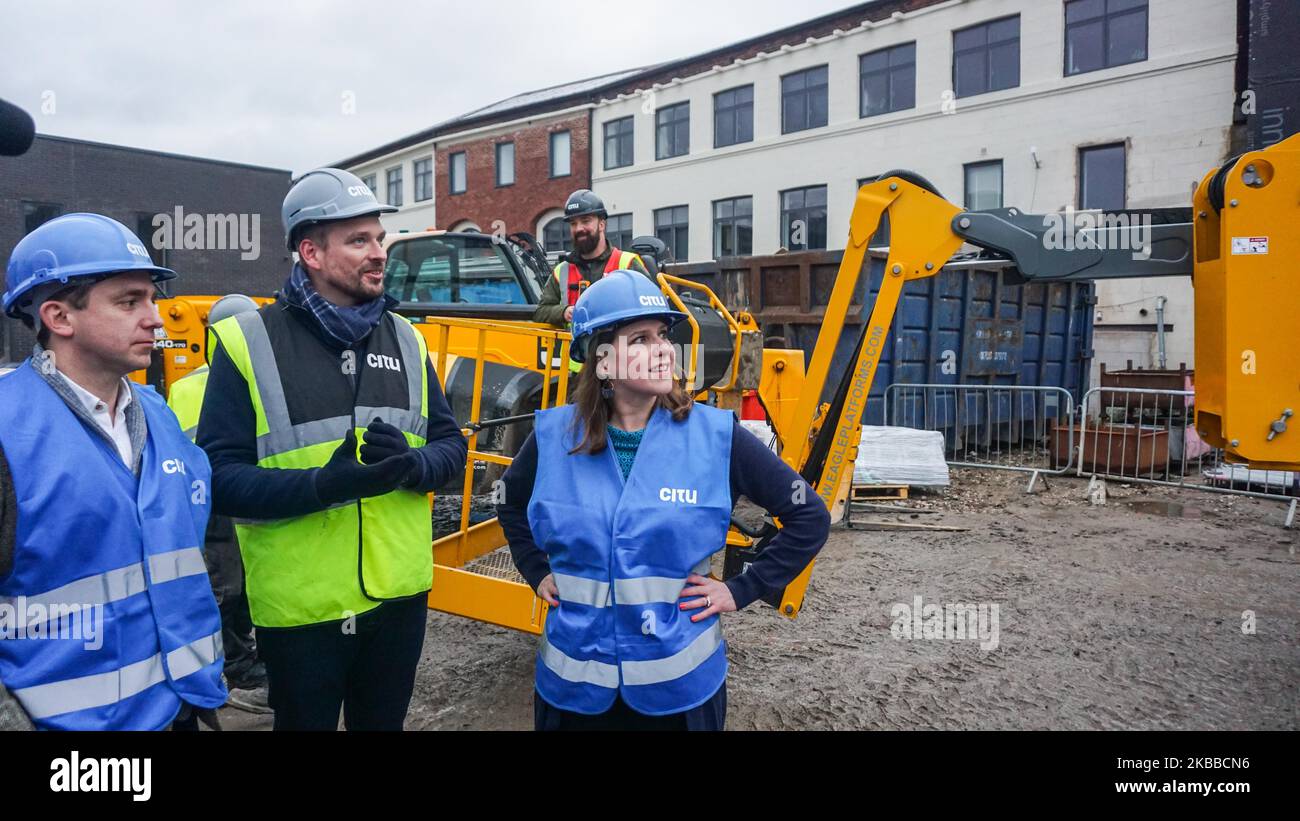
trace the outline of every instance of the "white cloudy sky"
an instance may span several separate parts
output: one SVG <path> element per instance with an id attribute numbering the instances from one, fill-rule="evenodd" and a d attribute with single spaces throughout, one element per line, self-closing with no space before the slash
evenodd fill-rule
<path id="1" fill-rule="evenodd" d="M 343 158 L 516 93 L 685 56 L 853 5 L 853 0 L 669 0 L 542 3 L 517 0 L 478 3 L 311 0 L 228 0 L 218 3 L 119 0 L 0 0 L 0 96 L 32 112 L 40 133 L 135 146 L 302 171 Z M 344 92 L 354 94 L 356 115 L 342 114 Z"/>

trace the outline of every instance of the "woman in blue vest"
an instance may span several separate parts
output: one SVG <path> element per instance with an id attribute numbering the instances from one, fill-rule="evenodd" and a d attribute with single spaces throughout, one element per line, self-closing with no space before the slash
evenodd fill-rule
<path id="1" fill-rule="evenodd" d="M 719 616 L 783 589 L 806 567 L 826 540 L 830 518 L 820 499 L 789 466 L 740 426 L 731 412 L 695 404 L 675 376 L 676 356 L 667 332 L 683 315 L 671 309 L 660 290 L 644 276 L 616 270 L 588 288 L 575 306 L 572 357 L 586 364 L 579 376 L 572 403 L 536 414 L 534 431 L 505 475 L 505 501 L 496 509 L 518 570 L 550 607 L 536 665 L 535 725 L 537 729 L 722 729 L 725 718 L 726 653 Z M 724 544 L 734 502 L 742 494 L 781 520 L 784 529 L 746 571 L 724 583 L 707 577 L 710 556 Z"/>

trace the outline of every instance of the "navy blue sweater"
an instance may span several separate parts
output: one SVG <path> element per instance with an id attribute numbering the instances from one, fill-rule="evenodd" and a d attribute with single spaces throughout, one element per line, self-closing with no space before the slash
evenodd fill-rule
<path id="1" fill-rule="evenodd" d="M 212 465 L 213 505 L 217 514 L 259 520 L 291 518 L 323 510 L 328 506 L 317 497 L 314 479 L 318 469 L 276 469 L 257 467 L 255 416 L 248 385 L 225 351 L 218 348 L 210 362 L 210 371 L 196 437 L 197 444 L 206 452 Z M 453 416 L 431 363 L 426 360 L 428 420 L 427 444 L 417 449 L 423 466 L 422 475 L 410 488 L 427 493 L 443 485 L 466 465 L 467 442 Z M 290 307 L 290 319 L 303 322 L 322 344 L 341 353 L 342 349 L 326 336 L 311 312 Z"/>
<path id="2" fill-rule="evenodd" d="M 738 610 L 760 598 L 778 593 L 799 575 L 824 545 L 829 533 L 829 513 L 818 495 L 805 484 L 802 503 L 794 501 L 794 487 L 803 481 L 797 473 L 737 422 L 733 428 L 730 471 L 732 508 L 742 495 L 781 520 L 782 530 L 744 572 L 726 581 Z M 537 450 L 534 438 L 531 434 L 502 478 L 506 502 L 497 506 L 499 521 L 507 538 L 515 565 L 534 591 L 550 570 L 548 557 L 535 543 L 528 520 L 527 511 L 537 472 Z M 654 442 L 643 442 L 641 446 L 654 447 Z"/>

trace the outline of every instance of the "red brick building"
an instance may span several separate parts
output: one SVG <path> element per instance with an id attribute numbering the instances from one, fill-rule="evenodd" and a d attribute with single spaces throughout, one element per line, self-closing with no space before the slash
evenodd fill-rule
<path id="1" fill-rule="evenodd" d="M 543 217 L 562 208 L 568 195 L 577 188 L 590 188 L 589 111 L 580 111 L 573 114 L 532 120 L 461 141 L 454 138 L 438 141 L 435 156 L 436 179 L 435 194 L 438 204 L 439 226 L 451 227 L 468 222 L 489 234 L 502 227 L 508 234 L 516 231 L 541 232 Z M 466 170 L 464 190 L 458 193 L 451 190 L 453 179 L 451 164 L 454 155 L 464 155 Z M 513 172 L 504 183 L 498 180 L 499 161 L 508 150 L 513 151 Z M 552 157 L 552 147 L 562 150 L 567 145 L 567 160 Z"/>
<path id="2" fill-rule="evenodd" d="M 472 227 L 488 233 L 525 231 L 539 236 L 551 252 L 568 248 L 568 234 L 559 218 L 567 196 L 576 189 L 591 187 L 591 125 L 593 112 L 602 101 L 705 71 L 709 68 L 856 25 L 865 18 L 876 20 L 937 3 L 941 0 L 872 0 L 811 20 L 674 61 L 632 69 L 520 94 L 335 163 L 363 177 L 380 199 L 398 206 L 401 211 L 384 219 L 389 230 L 456 229 Z"/>
<path id="3" fill-rule="evenodd" d="M 458 229 L 472 227 L 485 232 L 528 232 L 543 238 L 545 225 L 561 215 L 565 200 L 572 191 L 591 186 L 590 122 L 592 109 L 601 98 L 648 69 L 640 68 L 517 95 L 334 164 L 362 176 L 380 199 L 398 206 L 401 211 L 384 219 L 389 230 Z M 552 251 L 569 241 L 562 222 L 552 224 Z"/>

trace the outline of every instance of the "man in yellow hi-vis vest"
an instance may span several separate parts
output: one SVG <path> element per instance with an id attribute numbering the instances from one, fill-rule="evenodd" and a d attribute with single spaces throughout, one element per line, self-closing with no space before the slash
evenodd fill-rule
<path id="1" fill-rule="evenodd" d="M 299 257 L 277 301 L 257 311 L 227 318 L 210 328 L 216 340 L 196 439 L 213 464 L 213 499 L 216 512 L 235 517 L 259 654 L 266 666 L 276 729 L 336 730 L 341 712 L 347 729 L 399 730 L 403 727 L 423 646 L 432 569 L 430 493 L 464 469 L 468 446 L 441 390 L 422 335 L 392 309 L 398 302 L 384 292 L 385 232 L 377 215 L 397 209 L 379 203 L 364 182 L 345 170 L 326 168 L 305 173 L 288 193 L 281 211 L 288 245 Z"/>
<path id="2" fill-rule="evenodd" d="M 609 243 L 605 235 L 607 212 L 603 201 L 589 189 L 581 189 L 571 194 L 566 203 L 564 217 L 568 223 L 573 243 L 573 251 L 557 264 L 541 295 L 539 304 L 533 315 L 533 321 L 547 323 L 559 328 L 567 328 L 571 325 L 573 308 L 583 290 L 590 284 L 602 278 L 605 273 L 620 269 L 636 270 L 649 277 L 646 267 L 637 254 L 616 248 Z M 581 370 L 581 364 L 570 361 L 572 371 Z"/>
<path id="3" fill-rule="evenodd" d="M 230 693 L 227 704 L 253 713 L 270 714 L 265 665 L 258 659 L 244 580 L 244 571 L 233 521 L 228 517 L 214 514 L 209 519 L 205 539 L 204 558 L 221 618 L 225 661 L 223 670 Z M 167 401 L 185 434 L 192 442 L 195 438 L 208 379 L 209 367 L 205 364 L 184 376 L 169 387 Z M 243 294 L 228 294 L 213 304 L 206 321 L 210 326 L 230 316 L 257 311 L 258 304 Z"/>

